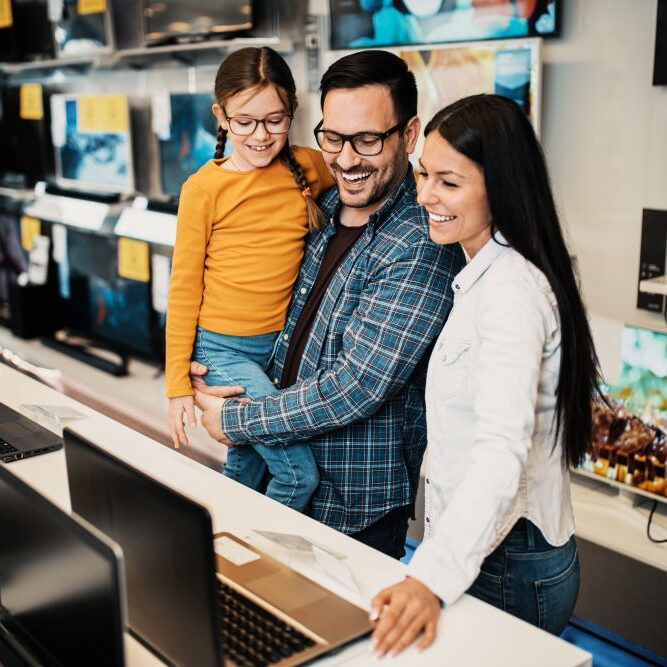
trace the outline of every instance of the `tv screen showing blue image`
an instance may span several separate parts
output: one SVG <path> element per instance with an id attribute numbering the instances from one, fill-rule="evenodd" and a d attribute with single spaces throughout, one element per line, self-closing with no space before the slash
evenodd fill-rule
<path id="1" fill-rule="evenodd" d="M 217 124 L 211 110 L 213 100 L 211 95 L 202 93 L 200 94 L 171 94 L 168 101 L 169 113 L 164 122 L 164 127 L 158 129 L 158 138 L 160 146 L 160 167 L 162 188 L 165 194 L 178 196 L 185 180 L 206 162 L 214 157 L 217 141 Z"/>
<path id="2" fill-rule="evenodd" d="M 356 49 L 372 47 L 414 45 L 558 35 L 560 28 L 561 0 L 499 0 L 495 2 L 481 2 L 477 0 L 330 0 L 331 28 L 331 48 L 336 49 Z"/>
<path id="3" fill-rule="evenodd" d="M 68 302 L 66 308 L 67 323 L 74 329 L 103 341 L 120 350 L 134 352 L 147 356 L 152 355 L 154 350 L 153 339 L 152 304 L 150 283 L 127 279 L 118 275 L 117 251 L 117 239 L 69 229 L 67 235 L 67 253 L 69 272 Z"/>
<path id="4" fill-rule="evenodd" d="M 58 179 L 83 190 L 97 190 L 117 192 L 130 192 L 134 187 L 131 138 L 129 124 L 129 109 L 126 97 L 117 95 L 85 96 L 54 95 L 51 100 L 52 118 L 52 137 L 56 152 L 56 170 Z"/>

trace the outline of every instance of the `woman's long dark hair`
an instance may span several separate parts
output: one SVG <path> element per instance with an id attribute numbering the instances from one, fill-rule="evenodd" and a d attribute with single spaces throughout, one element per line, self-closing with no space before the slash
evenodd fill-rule
<path id="1" fill-rule="evenodd" d="M 580 463 L 590 443 L 592 424 L 591 402 L 599 387 L 599 366 L 585 310 L 576 282 L 571 258 L 566 247 L 558 217 L 543 153 L 528 118 L 518 105 L 509 99 L 495 95 L 475 95 L 457 101 L 438 112 L 425 128 L 425 136 L 436 130 L 455 149 L 482 167 L 494 229 L 502 234 L 511 247 L 542 271 L 548 280 L 557 300 L 561 330 L 561 359 L 556 400 L 556 441 L 562 435 L 564 461 L 574 466 Z"/>

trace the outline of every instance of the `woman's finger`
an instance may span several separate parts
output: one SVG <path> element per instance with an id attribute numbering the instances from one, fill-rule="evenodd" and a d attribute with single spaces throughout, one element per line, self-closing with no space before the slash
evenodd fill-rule
<path id="1" fill-rule="evenodd" d="M 392 592 L 388 605 L 384 606 L 377 626 L 372 636 L 373 646 L 378 650 L 401 617 L 407 604 L 407 600 L 406 596 Z"/>
<path id="2" fill-rule="evenodd" d="M 437 619 L 432 621 L 427 622 L 424 632 L 418 644 L 417 648 L 421 651 L 427 648 L 435 641 L 436 635 Z"/>
<path id="3" fill-rule="evenodd" d="M 397 643 L 414 623 L 416 619 L 422 619 L 422 628 L 425 621 L 423 609 L 419 603 L 411 602 L 407 602 L 393 624 L 390 630 L 385 634 L 383 639 L 378 644 L 376 648 L 378 655 L 382 656 L 394 648 Z"/>
<path id="4" fill-rule="evenodd" d="M 403 631 L 400 635 L 394 638 L 389 636 L 386 643 L 391 644 L 386 651 L 392 656 L 396 656 L 413 643 L 426 627 L 428 620 L 428 613 L 424 611 L 415 618 L 412 621 Z"/>

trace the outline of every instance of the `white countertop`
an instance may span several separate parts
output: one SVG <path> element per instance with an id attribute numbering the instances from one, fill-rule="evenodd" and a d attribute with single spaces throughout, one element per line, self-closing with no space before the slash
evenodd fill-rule
<path id="1" fill-rule="evenodd" d="M 309 576 L 326 585 L 351 601 L 368 608 L 368 602 L 379 589 L 400 580 L 404 574 L 404 565 L 348 537 L 240 485 L 175 451 L 171 450 L 10 368 L 0 364 L 0 400 L 17 410 L 25 402 L 73 406 L 88 417 L 68 424 L 78 432 L 132 465 L 150 472 L 155 478 L 206 506 L 211 514 L 215 530 L 225 530 L 245 538 Z M 590 655 L 573 646 L 471 597 L 466 596 L 442 614 L 437 641 L 432 648 L 420 654 L 412 648 L 397 658 L 377 661 L 371 652 L 369 640 L 358 644 L 330 658 L 323 659 L 320 664 L 371 665 L 430 665 L 534 667 L 538 660 L 541 667 L 570 667 L 591 665 Z M 345 589 L 331 580 L 312 562 L 303 557 L 292 558 L 252 533 L 252 529 L 263 529 L 304 535 L 347 555 L 346 561 L 359 587 L 360 593 Z M 7 465 L 8 469 L 66 510 L 70 510 L 64 453 L 60 451 Z M 128 636 L 128 665 L 133 666 L 159 664 L 156 659 L 134 640 Z"/>

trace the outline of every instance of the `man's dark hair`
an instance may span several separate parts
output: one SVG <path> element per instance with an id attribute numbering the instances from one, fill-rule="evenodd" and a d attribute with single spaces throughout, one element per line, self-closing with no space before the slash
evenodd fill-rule
<path id="1" fill-rule="evenodd" d="M 392 53 L 382 50 L 364 50 L 344 57 L 333 63 L 323 75 L 320 86 L 321 97 L 320 101 L 323 108 L 325 97 L 331 90 L 342 89 L 352 89 L 375 85 L 388 86 L 399 123 L 404 123 L 417 114 L 417 88 L 414 76 L 403 59 Z"/>

